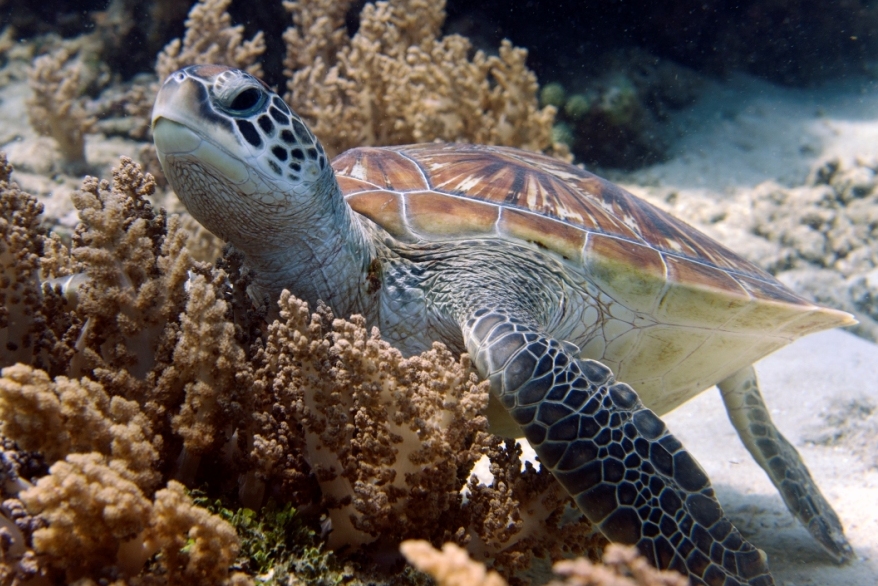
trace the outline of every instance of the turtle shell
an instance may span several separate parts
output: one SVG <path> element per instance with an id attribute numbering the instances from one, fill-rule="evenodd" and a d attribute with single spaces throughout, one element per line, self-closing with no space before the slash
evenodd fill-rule
<path id="1" fill-rule="evenodd" d="M 403 241 L 487 238 L 501 238 L 535 247 L 567 263 L 573 275 L 589 281 L 609 298 L 658 323 L 697 329 L 703 334 L 712 330 L 745 334 L 742 344 L 757 345 L 764 339 L 765 349 L 728 349 L 757 358 L 809 332 L 856 323 L 848 313 L 818 306 L 794 293 L 775 278 L 692 227 L 617 186 L 582 169 L 544 155 L 503 147 L 435 143 L 411 146 L 352 149 L 332 161 L 342 190 L 352 208 Z M 678 342 L 680 334 L 674 332 L 672 342 Z"/>

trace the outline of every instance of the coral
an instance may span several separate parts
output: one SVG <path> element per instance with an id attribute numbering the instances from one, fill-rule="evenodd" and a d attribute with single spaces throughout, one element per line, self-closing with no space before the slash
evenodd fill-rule
<path id="1" fill-rule="evenodd" d="M 690 211 L 688 220 L 699 222 L 708 230 L 720 231 L 724 240 L 746 257 L 757 262 L 793 289 L 823 304 L 853 313 L 860 323 L 851 330 L 867 339 L 878 340 L 878 207 L 878 158 L 858 157 L 845 160 L 835 158 L 817 163 L 805 182 L 796 186 L 782 185 L 775 181 L 767 181 L 742 194 L 737 202 L 724 201 L 704 208 L 695 215 Z M 695 208 L 680 200 L 673 206 Z"/>
<path id="2" fill-rule="evenodd" d="M 289 444 L 289 431 L 300 425 L 304 429 L 304 455 L 320 484 L 332 520 L 331 546 L 368 543 L 383 535 L 398 539 L 406 535 L 454 533 L 458 528 L 451 512 L 460 506 L 460 488 L 473 464 L 480 458 L 487 438 L 487 420 L 481 413 L 487 402 L 487 385 L 477 383 L 466 356 L 458 360 L 440 343 L 420 356 L 406 358 L 377 336 L 377 330 L 367 334 L 362 317 L 355 316 L 349 321 L 333 319 L 326 308 L 311 315 L 306 305 L 285 291 L 279 300 L 280 320 L 269 325 L 265 349 L 253 359 L 262 365 L 255 373 L 258 389 L 271 392 L 275 407 L 262 415 L 252 458 L 259 462 L 265 476 L 273 475 L 271 463 L 283 464 L 263 447 Z"/>
<path id="3" fill-rule="evenodd" d="M 33 94 L 28 101 L 28 113 L 31 124 L 38 133 L 52 137 L 57 143 L 67 169 L 73 172 L 81 172 L 86 168 L 85 145 L 84 136 L 93 130 L 95 120 L 87 110 L 82 97 L 84 86 L 83 63 L 68 46 L 63 45 L 53 52 L 35 59 L 28 73 L 28 82 Z"/>
<path id="4" fill-rule="evenodd" d="M 645 558 L 639 555 L 635 547 L 612 544 L 607 547 L 603 557 L 603 565 L 597 565 L 584 558 L 558 562 L 552 567 L 555 573 L 565 578 L 563 582 L 555 581 L 549 583 L 552 586 L 686 586 L 690 583 L 687 578 L 674 571 L 658 570 L 648 564 Z"/>
<path id="5" fill-rule="evenodd" d="M 148 492 L 155 488 L 160 476 L 156 468 L 159 460 L 158 451 L 152 443 L 153 435 L 150 422 L 141 412 L 138 404 L 116 396 L 110 397 L 99 383 L 84 378 L 78 381 L 59 376 L 52 381 L 45 372 L 21 364 L 3 369 L 0 381 L 0 433 L 13 440 L 24 449 L 38 452 L 50 463 L 62 459 L 69 453 L 97 452 L 108 457 L 109 466 L 123 477 Z"/>
<path id="6" fill-rule="evenodd" d="M 147 499 L 137 486 L 123 477 L 97 453 L 71 454 L 51 467 L 49 474 L 41 478 L 36 485 L 22 492 L 21 499 L 32 514 L 38 515 L 47 525 L 34 531 L 32 537 L 34 550 L 42 556 L 42 563 L 52 571 L 62 571 L 68 583 L 80 578 L 121 573 L 130 577 L 140 575 L 148 558 L 158 553 L 159 567 L 153 571 L 167 583 L 179 583 L 212 585 L 221 583 L 229 577 L 229 568 L 237 555 L 239 545 L 234 529 L 226 522 L 194 504 L 181 484 L 171 481 L 167 487 L 156 492 L 154 502 Z"/>
<path id="7" fill-rule="evenodd" d="M 544 86 L 546 97 L 558 105 L 558 121 L 569 126 L 572 136 L 568 143 L 576 158 L 585 162 L 623 168 L 639 167 L 662 158 L 667 148 L 659 123 L 668 117 L 669 113 L 693 102 L 701 80 L 688 68 L 666 61 L 662 61 L 646 51 L 630 48 L 605 55 L 590 66 L 594 74 L 571 80 L 568 92 L 557 81 Z"/>
<path id="8" fill-rule="evenodd" d="M 48 525 L 33 532 L 32 538 L 35 551 L 48 557 L 47 565 L 64 571 L 68 581 L 97 574 L 102 569 L 116 564 L 122 543 L 134 539 L 148 526 L 151 506 L 138 487 L 107 465 L 102 454 L 71 454 L 51 467 L 48 475 L 41 478 L 35 486 L 21 493 L 21 498 L 30 513 L 40 515 Z"/>
<path id="9" fill-rule="evenodd" d="M 72 252 L 74 269 L 88 277 L 77 290 L 77 313 L 84 318 L 83 331 L 77 344 L 81 348 L 74 361 L 76 375 L 103 368 L 105 372 L 125 373 L 142 380 L 154 365 L 156 349 L 162 342 L 166 324 L 180 313 L 185 303 L 184 285 L 193 262 L 185 247 L 186 235 L 180 228 L 179 219 L 154 211 L 146 199 L 154 191 L 154 180 L 129 159 L 122 157 L 120 166 L 113 171 L 113 184 L 88 177 L 73 198 L 81 220 L 74 233 Z"/>
<path id="10" fill-rule="evenodd" d="M 0 302 L 0 333 L 2 337 L 2 365 L 11 364 L 30 354 L 34 325 L 33 316 L 40 294 L 38 273 L 44 238 L 38 222 L 44 207 L 34 198 L 21 192 L 17 184 L 11 182 L 10 177 L 12 170 L 4 154 L 0 154 L 0 238 Z"/>
<path id="11" fill-rule="evenodd" d="M 410 563 L 418 569 L 431 575 L 439 586 L 507 586 L 507 582 L 496 572 L 486 570 L 483 564 L 471 560 L 465 550 L 452 543 L 444 544 L 441 551 L 434 549 L 427 541 L 413 540 L 403 542 L 400 546 L 400 550 Z"/>
<path id="12" fill-rule="evenodd" d="M 444 2 L 409 0 L 367 4 L 361 13 L 359 31 L 349 40 L 343 27 L 346 2 L 337 6 L 326 0 L 302 0 L 284 4 L 293 14 L 294 27 L 286 32 L 287 57 L 284 63 L 288 77 L 286 99 L 311 126 L 332 156 L 354 146 L 400 144 L 439 140 L 515 146 L 539 151 L 552 149 L 551 130 L 555 108 L 538 109 L 536 77 L 525 67 L 526 51 L 503 41 L 496 56 L 488 56 L 479 50 L 470 58 L 471 44 L 458 34 L 438 38 L 445 17 Z"/>
<path id="13" fill-rule="evenodd" d="M 557 562 L 553 567 L 553 571 L 565 579 L 550 582 L 549 586 L 687 586 L 688 579 L 676 572 L 655 570 L 633 547 L 611 544 L 604 554 L 603 565 L 595 564 L 584 558 Z M 439 586 L 506 586 L 507 582 L 495 572 L 487 571 L 483 565 L 470 559 L 465 551 L 451 543 L 446 543 L 441 550 L 436 550 L 426 541 L 409 540 L 402 543 L 399 549 L 412 565 L 433 577 Z"/>
<path id="14" fill-rule="evenodd" d="M 192 8 L 186 21 L 186 32 L 183 40 L 175 39 L 159 53 L 156 64 L 156 73 L 161 83 L 172 73 L 186 65 L 203 64 L 223 64 L 246 70 L 255 75 L 262 75 L 261 66 L 257 60 L 265 50 L 265 42 L 261 30 L 251 40 L 244 40 L 242 25 L 232 26 L 230 16 L 226 10 L 232 0 L 199 0 Z"/>
<path id="15" fill-rule="evenodd" d="M 0 386 L 0 435 L 15 457 L 3 466 L 6 502 L 0 522 L 10 534 L 8 550 L 17 552 L 9 575 L 154 584 L 162 576 L 184 583 L 244 582 L 249 577 L 228 575 L 238 547 L 231 525 L 193 504 L 178 481 L 203 487 L 238 511 L 241 505 L 260 511 L 248 527 L 264 532 L 274 509 L 261 507 L 267 499 L 325 514 L 331 524 L 327 546 L 381 553 L 408 536 L 459 543 L 509 573 L 527 565 L 534 555 L 553 559 L 594 549 L 596 542 L 588 523 L 563 518 L 569 501 L 547 473 L 521 465 L 518 451 L 486 433 L 487 383 L 479 383 L 466 356 L 456 357 L 440 343 L 421 355 L 404 358 L 357 316 L 338 320 L 324 305 L 312 310 L 285 291 L 277 305 L 277 320 L 248 298 L 249 275 L 232 249 L 214 268 L 191 259 L 179 218 L 154 210 L 147 200 L 155 181 L 130 159 L 122 158 L 110 182 L 87 177 L 74 197 L 80 220 L 69 245 L 40 229 L 40 206 L 10 181 L 10 166 L 0 163 L 3 218 L 4 334 L 23 345 L 6 348 Z M 314 531 L 275 560 L 289 573 L 317 572 L 310 564 L 331 569 Z M 475 461 L 488 454 L 495 479 L 487 485 L 467 481 Z M 65 352 L 51 350 L 53 339 Z"/>
<path id="16" fill-rule="evenodd" d="M 11 167 L 7 162 L 5 154 L 0 153 L 0 303 L 0 366 L 7 366 L 19 361 L 35 364 L 52 372 L 63 372 L 73 353 L 74 340 L 70 334 L 75 332 L 75 321 L 58 309 L 63 300 L 52 288 L 41 287 L 40 278 L 41 268 L 56 277 L 65 276 L 64 267 L 68 264 L 69 254 L 56 238 L 48 238 L 40 225 L 40 216 L 43 208 L 34 197 L 21 191 L 17 184 L 11 181 Z"/>
<path id="17" fill-rule="evenodd" d="M 607 541 L 579 511 L 571 499 L 546 469 L 537 470 L 530 461 L 522 467 L 521 448 L 515 441 L 507 440 L 503 446 L 497 441 L 488 451 L 492 480 L 490 484 L 483 484 L 473 476 L 468 483 L 468 501 L 465 507 L 471 538 L 466 548 L 474 557 L 510 574 L 528 568 L 535 557 L 556 560 L 577 555 L 588 555 L 596 559 Z"/>
<path id="18" fill-rule="evenodd" d="M 171 481 L 166 488 L 157 492 L 152 512 L 152 522 L 145 539 L 146 544 L 155 543 L 160 545 L 162 562 L 166 566 L 168 583 L 197 584 L 211 585 L 221 583 L 228 577 L 228 569 L 237 556 L 239 544 L 234 528 L 225 521 L 194 504 L 180 483 Z"/>
<path id="19" fill-rule="evenodd" d="M 226 439 L 224 433 L 236 421 L 240 421 L 249 406 L 250 369 L 245 360 L 244 350 L 236 342 L 234 325 L 225 319 L 229 305 L 217 296 L 226 274 L 220 273 L 216 282 L 210 284 L 202 274 L 190 281 L 185 312 L 180 315 L 180 327 L 172 361 L 174 366 L 166 370 L 159 382 L 159 386 L 182 386 L 186 397 L 172 421 L 174 432 L 183 438 L 185 450 L 182 459 L 181 470 L 193 474 L 197 467 L 197 458 Z"/>

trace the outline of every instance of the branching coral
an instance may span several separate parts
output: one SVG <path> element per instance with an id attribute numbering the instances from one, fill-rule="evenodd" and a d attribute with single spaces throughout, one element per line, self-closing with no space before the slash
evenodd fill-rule
<path id="1" fill-rule="evenodd" d="M 554 572 L 563 577 L 563 581 L 551 581 L 549 586 L 686 586 L 689 580 L 676 572 L 656 570 L 649 565 L 645 558 L 639 556 L 635 548 L 613 544 L 604 553 L 604 565 L 595 564 L 584 558 L 556 563 L 553 568 Z M 464 550 L 450 543 L 443 545 L 442 551 L 435 549 L 425 541 L 410 540 L 402 543 L 400 549 L 411 564 L 434 578 L 439 586 L 506 586 L 507 582 L 495 572 L 487 571 L 483 565 L 470 559 Z"/>
<path id="2" fill-rule="evenodd" d="M 117 564 L 121 544 L 138 536 L 148 525 L 151 505 L 135 484 L 127 480 L 107 465 L 102 455 L 95 454 L 73 454 L 52 466 L 50 474 L 40 479 L 35 486 L 21 493 L 21 498 L 31 513 L 41 515 L 49 526 L 35 530 L 32 543 L 37 552 L 49 556 L 49 565 L 64 570 L 68 581 L 87 576 L 94 576 L 103 568 Z"/>
<path id="3" fill-rule="evenodd" d="M 324 305 L 311 312 L 305 303 L 284 292 L 278 303 L 279 319 L 265 323 L 265 313 L 253 307 L 238 256 L 230 252 L 218 268 L 192 261 L 178 218 L 154 210 L 145 198 L 153 191 L 153 179 L 125 157 L 109 182 L 86 177 L 74 200 L 81 218 L 70 247 L 39 229 L 39 206 L 9 181 L 9 165 L 0 165 L 3 218 L 3 293 L 9 301 L 4 315 L 7 339 L 54 339 L 65 348 L 45 371 L 46 347 L 31 343 L 7 351 L 0 380 L 0 435 L 41 459 L 28 478 L 9 476 L 22 508 L 12 575 L 116 580 L 152 585 L 157 576 L 193 584 L 247 579 L 228 575 L 238 545 L 228 524 L 193 505 L 174 478 L 202 486 L 218 497 L 259 510 L 266 496 L 325 513 L 331 521 L 330 545 L 380 552 L 409 536 L 457 542 L 509 572 L 527 565 L 533 555 L 552 558 L 592 548 L 590 525 L 562 520 L 567 501 L 547 474 L 522 468 L 517 452 L 486 433 L 487 384 L 478 382 L 466 356 L 456 357 L 442 345 L 406 359 L 358 317 L 337 320 Z M 470 482 L 467 497 L 462 493 L 474 462 L 487 453 L 492 460 L 494 480 L 489 487 Z"/>
<path id="4" fill-rule="evenodd" d="M 76 320 L 59 309 L 64 299 L 50 287 L 40 287 L 40 271 L 57 277 L 66 276 L 65 268 L 69 263 L 69 254 L 57 238 L 49 238 L 39 225 L 42 207 L 33 196 L 22 192 L 10 177 L 12 170 L 4 154 L 0 152 L 0 366 L 7 366 L 19 361 L 32 363 L 53 373 L 64 372 L 73 352 Z"/>
<path id="5" fill-rule="evenodd" d="M 84 170 L 86 165 L 84 136 L 94 128 L 95 120 L 86 110 L 82 96 L 83 90 L 83 65 L 75 53 L 65 45 L 55 51 L 36 59 L 28 73 L 28 80 L 33 96 L 28 101 L 28 113 L 31 124 L 40 134 L 51 137 L 56 141 L 67 168 L 75 172 Z"/>
<path id="6" fill-rule="evenodd" d="M 153 436 L 150 422 L 141 412 L 138 404 L 116 396 L 110 397 L 99 383 L 86 379 L 79 381 L 60 376 L 52 380 L 44 372 L 21 364 L 3 369 L 0 381 L 0 431 L 7 437 L 16 441 L 22 448 L 39 452 L 50 463 L 62 459 L 69 453 L 97 452 L 108 457 L 108 465 L 126 479 L 147 491 L 154 489 L 159 479 L 157 468 L 159 459 Z"/>
<path id="7" fill-rule="evenodd" d="M 478 50 L 470 60 L 471 44 L 458 34 L 439 38 L 445 15 L 443 1 L 403 0 L 365 5 L 357 34 L 348 40 L 343 28 L 346 3 L 335 4 L 326 0 L 301 0 L 284 4 L 293 14 L 294 28 L 288 30 L 284 37 L 287 43 L 286 71 L 289 78 L 286 99 L 311 125 L 331 155 L 355 146 L 401 144 L 439 140 L 516 146 L 533 150 L 552 149 L 551 130 L 555 108 L 538 109 L 536 77 L 525 66 L 526 52 L 504 41 L 497 56 L 488 56 Z"/>
<path id="8" fill-rule="evenodd" d="M 29 358 L 32 352 L 34 328 L 34 311 L 37 306 L 40 293 L 38 274 L 43 247 L 44 236 L 39 226 L 39 219 L 43 208 L 34 198 L 22 193 L 19 188 L 10 178 L 12 168 L 7 162 L 5 154 L 0 155 L 0 255 L 0 337 L 3 366 L 25 358 Z"/>
<path id="9" fill-rule="evenodd" d="M 488 452 L 493 480 L 489 485 L 481 483 L 473 476 L 467 486 L 469 494 L 466 508 L 472 540 L 467 543 L 467 550 L 477 559 L 490 562 L 493 567 L 512 573 L 529 567 L 534 557 L 555 560 L 578 555 L 588 555 L 597 559 L 606 541 L 579 512 L 568 496 L 548 471 L 542 468 L 538 470 L 529 461 L 522 470 L 521 449 L 513 440 L 507 440 L 504 446 L 496 442 Z"/>
<path id="10" fill-rule="evenodd" d="M 640 556 L 634 547 L 612 544 L 607 549 L 603 557 L 603 565 L 595 564 L 583 558 L 555 563 L 553 569 L 555 573 L 565 578 L 564 581 L 551 581 L 549 586 L 686 586 L 690 583 L 687 578 L 676 572 L 658 570 L 651 566 L 644 557 Z"/>
<path id="11" fill-rule="evenodd" d="M 477 383 L 466 358 L 456 359 L 440 344 L 422 355 L 406 359 L 374 332 L 367 334 L 362 317 L 355 316 L 351 321 L 333 320 L 326 309 L 310 315 L 307 305 L 285 292 L 279 302 L 281 319 L 269 326 L 265 349 L 254 358 L 263 365 L 256 372 L 258 388 L 270 393 L 277 406 L 260 416 L 260 428 L 256 432 L 254 460 L 278 461 L 263 447 L 288 444 L 290 432 L 300 425 L 303 429 L 305 458 L 315 473 L 330 507 L 332 524 L 331 545 L 368 543 L 383 535 L 399 536 L 428 533 L 450 537 L 458 529 L 449 513 L 460 507 L 460 488 L 474 462 L 480 457 L 486 444 L 487 420 L 480 414 L 487 403 L 487 385 Z"/>
<path id="12" fill-rule="evenodd" d="M 192 8 L 186 21 L 186 32 L 183 40 L 175 39 L 157 56 L 156 71 L 160 82 L 164 81 L 172 72 L 184 66 L 198 64 L 222 64 L 244 69 L 255 75 L 261 75 L 261 66 L 256 60 L 265 52 L 265 44 L 262 32 L 258 32 L 252 39 L 244 41 L 243 25 L 232 26 L 230 16 L 226 10 L 232 0 L 200 0 Z"/>
<path id="13" fill-rule="evenodd" d="M 228 569 L 238 553 L 238 539 L 231 525 L 194 504 L 179 483 L 171 481 L 166 488 L 158 491 L 153 502 L 146 498 L 136 485 L 123 477 L 99 454 L 70 454 L 64 461 L 56 463 L 36 485 L 21 494 L 21 499 L 32 513 L 39 515 L 48 525 L 33 531 L 33 548 L 44 557 L 49 568 L 63 571 L 68 583 L 80 578 L 119 575 L 131 577 L 139 575 L 147 559 L 159 552 L 157 576 L 161 575 L 165 583 L 215 585 L 228 578 Z"/>
<path id="14" fill-rule="evenodd" d="M 123 157 L 113 176 L 113 184 L 87 177 L 73 199 L 82 221 L 74 233 L 72 253 L 75 270 L 84 273 L 88 278 L 78 290 L 77 313 L 85 317 L 82 335 L 77 343 L 79 352 L 74 370 L 76 374 L 102 369 L 105 375 L 110 372 L 126 373 L 142 380 L 154 365 L 157 348 L 162 342 L 166 324 L 180 313 L 185 302 L 184 286 L 193 263 L 185 248 L 186 234 L 179 229 L 179 219 L 169 220 L 163 212 L 156 212 L 145 199 L 154 191 L 154 180 L 129 159 Z"/>

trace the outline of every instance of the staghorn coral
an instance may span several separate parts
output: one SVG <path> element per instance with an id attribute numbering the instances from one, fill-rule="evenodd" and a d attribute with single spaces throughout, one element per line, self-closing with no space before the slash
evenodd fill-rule
<path id="1" fill-rule="evenodd" d="M 53 138 L 57 143 L 66 168 L 73 172 L 81 172 L 86 168 L 85 145 L 84 136 L 94 129 L 95 120 L 85 107 L 83 93 L 85 80 L 84 67 L 76 52 L 65 44 L 54 51 L 37 58 L 28 72 L 28 82 L 33 94 L 28 101 L 28 114 L 31 124 L 38 133 Z"/>
<path id="2" fill-rule="evenodd" d="M 610 544 L 603 557 L 604 565 L 595 564 L 584 558 L 558 562 L 553 567 L 554 572 L 563 577 L 563 581 L 550 581 L 549 586 L 687 586 L 688 579 L 676 572 L 657 570 L 649 565 L 645 558 L 639 555 L 634 547 Z M 402 543 L 399 549 L 412 565 L 433 577 L 439 586 L 506 586 L 507 582 L 496 572 L 489 571 L 481 564 L 470 559 L 465 551 L 451 543 L 444 544 L 440 552 L 425 541 L 409 540 Z"/>
<path id="3" fill-rule="evenodd" d="M 156 64 L 156 73 L 160 82 L 164 81 L 171 73 L 187 65 L 202 64 L 223 64 L 246 70 L 254 75 L 262 75 L 261 66 L 257 60 L 265 50 L 265 43 L 261 30 L 250 40 L 244 41 L 242 25 L 232 26 L 230 16 L 226 10 L 232 0 L 200 0 L 193 5 L 186 22 L 186 32 L 184 38 L 171 41 L 158 56 Z"/>
<path id="4" fill-rule="evenodd" d="M 536 77 L 525 67 L 526 51 L 503 41 L 496 56 L 488 56 L 479 50 L 470 58 L 471 45 L 467 39 L 458 35 L 439 37 L 445 17 L 445 3 L 422 0 L 404 0 L 367 4 L 361 13 L 359 31 L 349 40 L 344 29 L 344 16 L 348 3 L 333 3 L 326 0 L 301 0 L 284 4 L 293 14 L 294 27 L 286 31 L 287 55 L 284 64 L 288 79 L 286 99 L 309 123 L 332 156 L 354 146 L 400 144 L 438 140 L 515 146 L 539 151 L 553 148 L 551 130 L 555 111 L 554 107 L 538 108 Z"/>

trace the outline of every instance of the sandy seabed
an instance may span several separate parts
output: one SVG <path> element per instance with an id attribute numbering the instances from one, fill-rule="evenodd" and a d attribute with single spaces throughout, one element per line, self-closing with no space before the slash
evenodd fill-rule
<path id="1" fill-rule="evenodd" d="M 757 367 L 764 395 L 776 424 L 803 456 L 822 491 L 839 514 L 858 559 L 837 566 L 786 509 L 777 491 L 746 451 L 729 422 L 716 388 L 707 391 L 663 419 L 705 468 L 729 517 L 756 546 L 764 550 L 778 585 L 827 585 L 874 586 L 878 581 L 878 344 L 839 330 L 811 335 L 763 360 Z M 800 224 L 820 185 L 816 175 L 830 162 L 861 178 L 864 199 L 871 209 L 839 205 L 855 224 L 876 211 L 873 201 L 878 154 L 878 82 L 863 78 L 813 89 L 785 89 L 743 76 L 710 87 L 695 106 L 677 116 L 671 126 L 677 135 L 670 160 L 632 173 L 612 177 L 626 188 L 681 217 L 761 266 L 776 259 L 784 247 L 795 249 L 795 238 L 773 242 L 760 234 L 772 231 L 756 228 L 772 221 L 779 226 Z M 828 249 L 777 273 L 780 279 L 805 295 L 856 313 L 863 323 L 856 333 L 874 340 L 876 330 L 858 287 L 876 290 L 874 255 L 878 240 L 862 234 L 856 245 L 871 254 L 837 267 L 826 260 Z M 762 198 L 781 193 L 790 196 L 774 209 L 777 218 L 753 218 Z"/>

